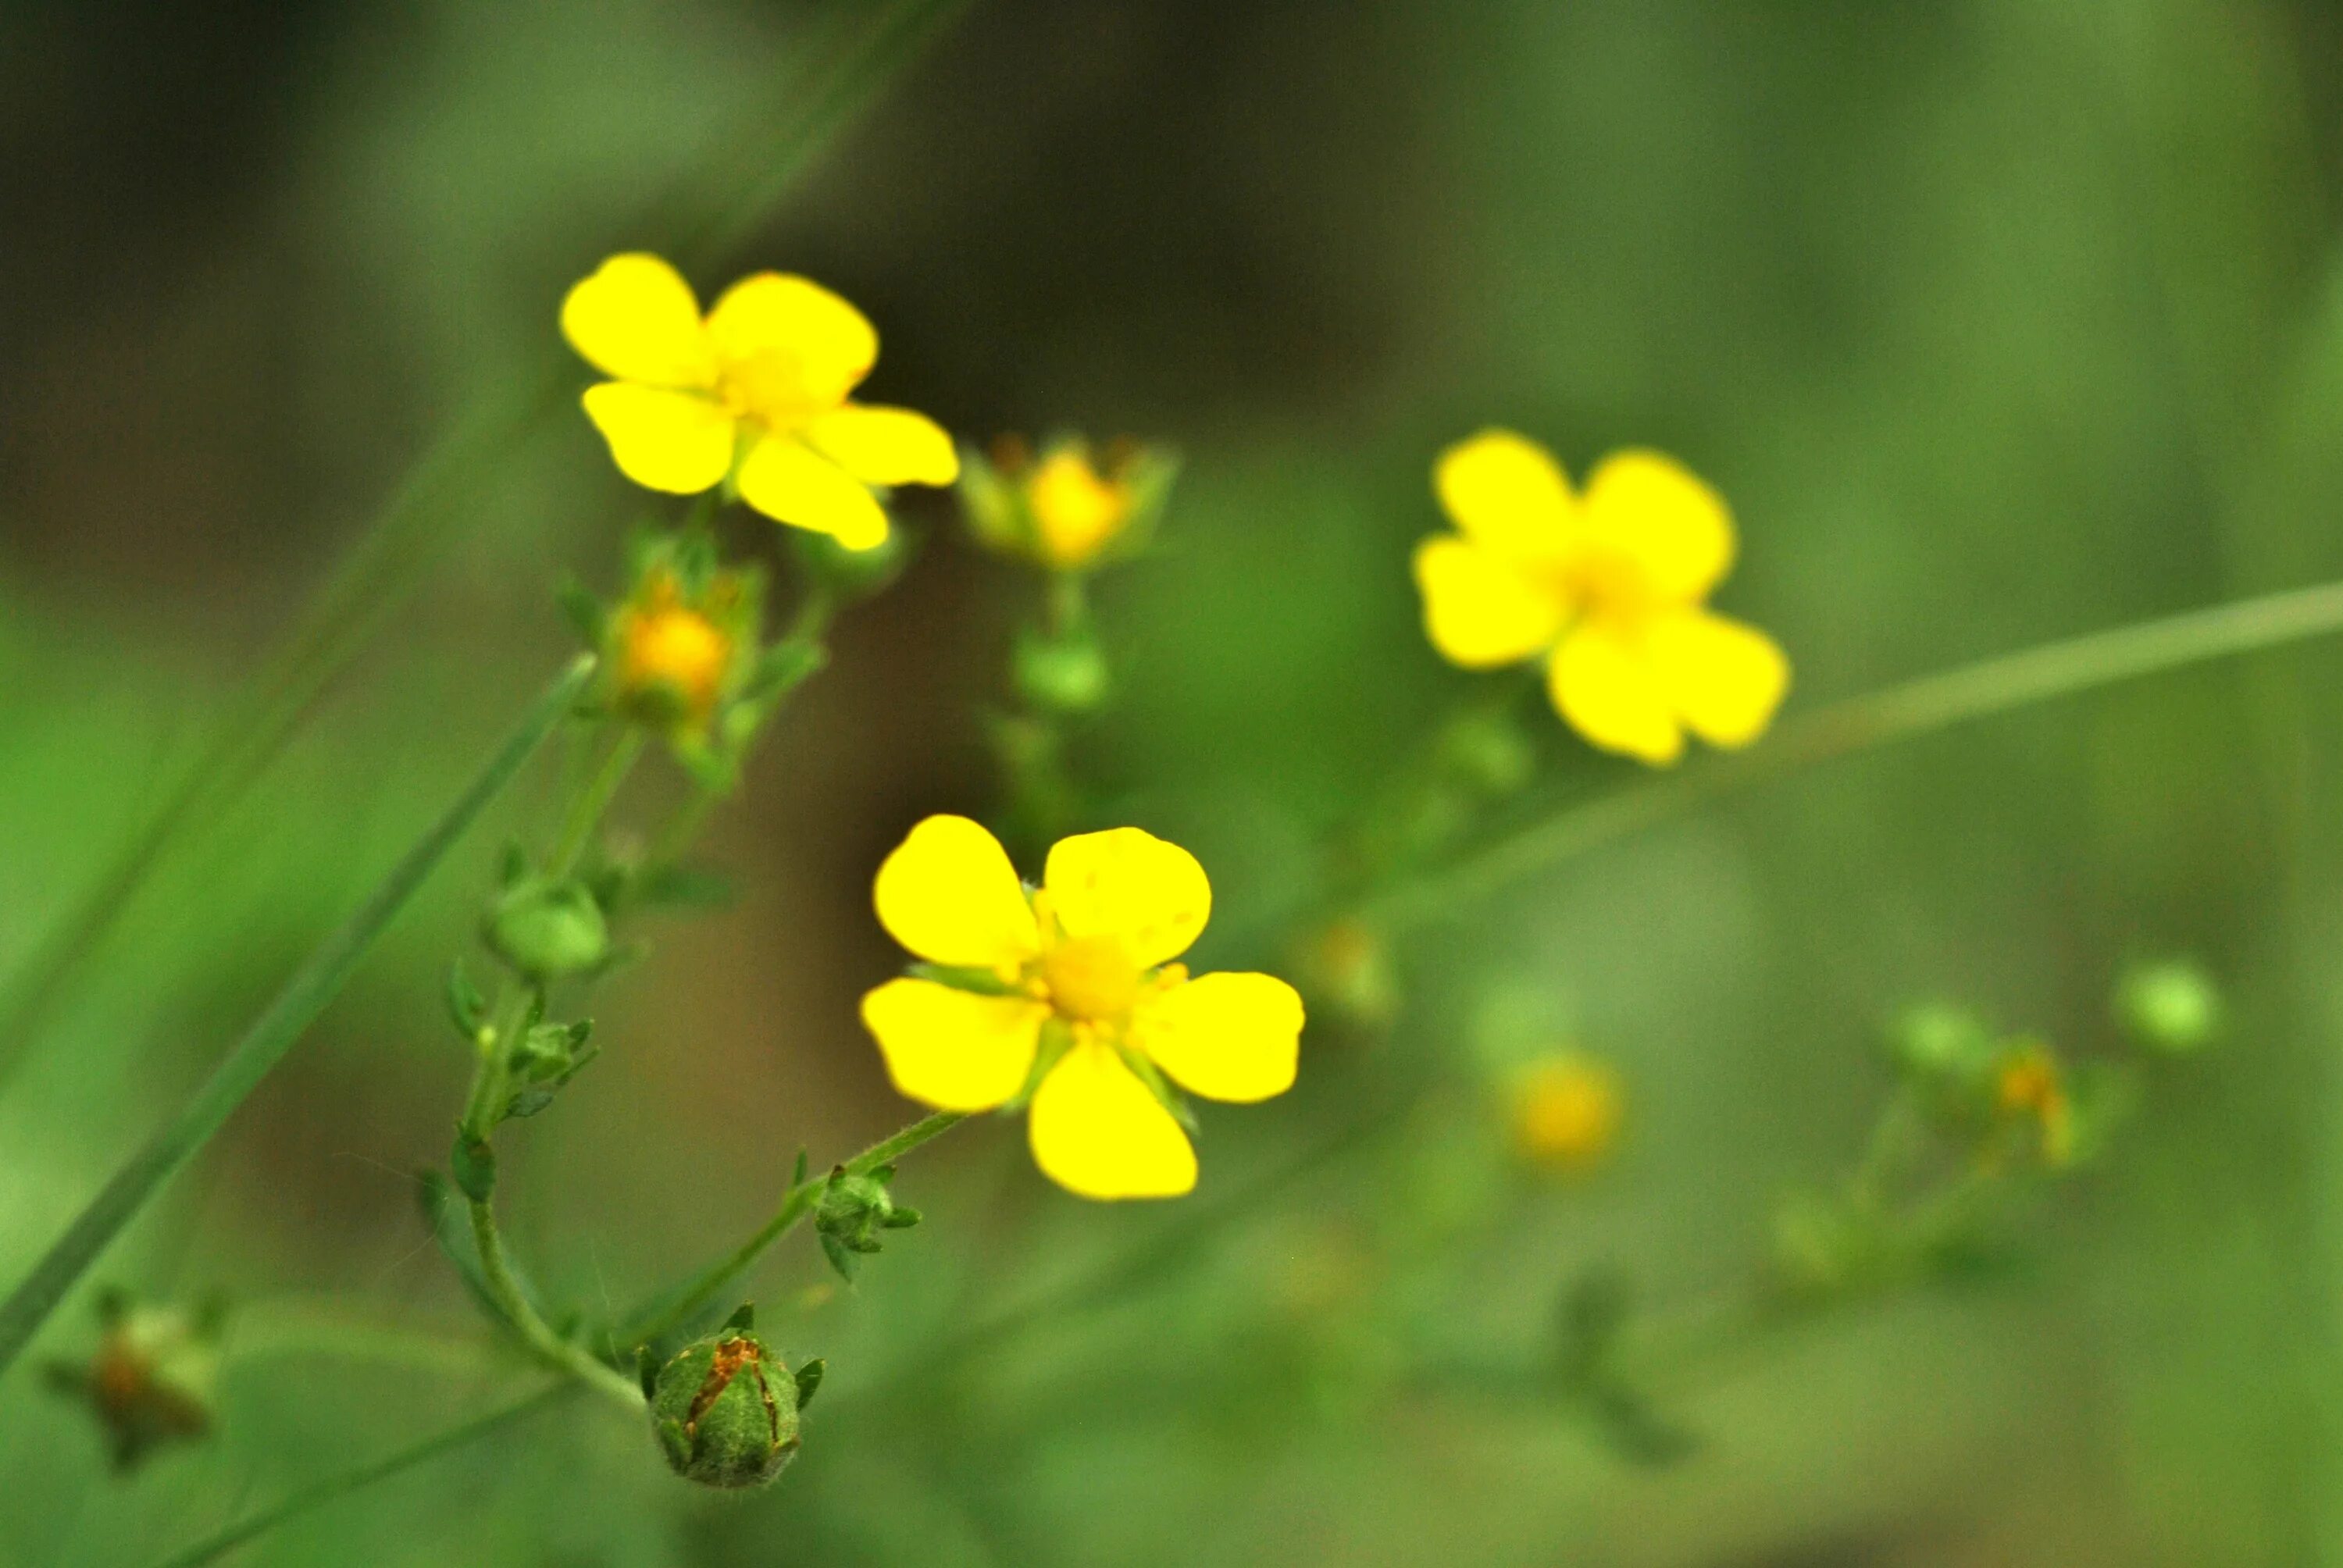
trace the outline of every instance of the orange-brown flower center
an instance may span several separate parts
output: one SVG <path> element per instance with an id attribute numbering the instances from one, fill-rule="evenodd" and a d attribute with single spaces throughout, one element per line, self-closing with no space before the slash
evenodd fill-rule
<path id="1" fill-rule="evenodd" d="M 1109 936 L 1059 941 L 1041 959 L 1041 975 L 1053 1006 L 1060 1014 L 1079 1021 L 1099 1022 L 1126 1016 L 1140 995 L 1143 976 L 1118 941 Z"/>
<path id="2" fill-rule="evenodd" d="M 655 686 L 671 689 L 693 713 L 705 712 L 714 702 L 733 653 L 730 638 L 699 612 L 673 605 L 631 612 L 625 620 L 621 637 L 621 683 L 634 691 Z"/>

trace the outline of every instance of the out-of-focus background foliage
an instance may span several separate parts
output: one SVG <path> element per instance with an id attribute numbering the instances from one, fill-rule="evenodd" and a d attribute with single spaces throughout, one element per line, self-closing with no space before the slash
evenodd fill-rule
<path id="1" fill-rule="evenodd" d="M 307 1518 L 246 1552 L 251 1564 L 1172 1563 L 2278 1564 L 2343 1560 L 2343 1044 L 2340 649 L 2315 645 L 2062 702 L 1781 782 L 1462 911 L 1403 950 L 1405 1010 L 1386 1040 L 1313 1029 L 1297 1091 L 1255 1111 L 1207 1110 L 1200 1193 L 1162 1208 L 1085 1206 L 1035 1175 L 1013 1124 L 976 1125 L 908 1165 L 900 1191 L 930 1215 L 838 1293 L 802 1237 L 759 1274 L 775 1339 L 831 1363 L 796 1468 L 749 1500 L 694 1494 L 598 1407 L 538 1421 Z M 871 389 L 975 437 L 1065 425 L 1172 440 L 1189 459 L 1159 551 L 1101 586 L 1121 694 L 1082 754 L 1106 806 L 1199 851 L 1229 925 L 1283 907 L 1318 840 L 1473 686 L 1423 646 L 1406 571 L 1438 447 L 1489 421 L 1537 434 L 1575 468 L 1628 442 L 1679 453 L 1735 503 L 1745 558 L 1720 601 L 1785 643 L 1805 705 L 2055 636 L 2343 573 L 2342 21 L 2313 0 L 1465 5 L 980 3 L 882 94 L 701 289 L 759 266 L 809 272 L 865 307 L 885 343 Z M 801 78 L 841 4 L 15 5 L 0 25 L 0 960 L 21 954 L 136 825 L 428 437 L 483 393 L 545 373 L 561 289 L 612 250 L 669 244 L 635 216 L 682 176 L 737 156 L 725 127 Z M 898 961 L 867 910 L 870 869 L 918 814 L 990 803 L 981 720 L 1031 585 L 960 543 L 944 498 L 905 501 L 930 544 L 900 587 L 855 616 L 718 833 L 749 891 L 727 915 L 676 930 L 601 999 L 604 1056 L 553 1114 L 515 1130 L 505 1183 L 520 1243 L 556 1294 L 624 1302 L 723 1247 L 768 1211 L 801 1140 L 828 1160 L 902 1121 L 853 1001 Z M 564 571 L 608 587 L 622 531 L 647 510 L 575 417 L 517 449 L 447 554 L 294 746 L 149 889 L 0 1094 L 0 1271 L 12 1277 L 464 775 L 566 647 L 549 588 Z M 1564 1410 L 1402 1375 L 1408 1346 L 1530 1353 L 1569 1280 L 1607 1260 L 1662 1302 L 1731 1286 L 1762 1253 L 1775 1198 L 1847 1167 L 1886 1089 L 1879 1021 L 1916 996 L 1951 995 L 2077 1050 L 2102 1041 L 2116 970 L 2163 951 L 2193 951 L 2228 986 L 2235 1028 L 2218 1056 L 2158 1074 L 2111 1159 L 2040 1208 L 2029 1268 L 1986 1292 L 1898 1301 L 1750 1351 L 1681 1392 L 1696 1450 L 1671 1467 L 1624 1463 Z M 468 1308 L 417 1227 L 407 1172 L 441 1156 L 466 1065 L 437 1019 L 437 983 L 496 850 L 481 834 L 105 1274 L 151 1292 L 357 1296 L 405 1323 L 463 1327 Z M 21 1368 L 0 1398 L 0 1562 L 127 1565 L 481 1404 L 513 1379 L 282 1355 L 230 1364 L 221 1435 L 115 1482 L 93 1430 Z M 1619 1155 L 1591 1181 L 1522 1187 L 1473 1072 L 1507 1031 L 1574 1042 L 1617 1063 L 1633 1097 Z M 1206 1234 L 1103 1298 L 1061 1299 L 962 1354 L 923 1353 L 1204 1214 Z M 1436 1086 L 1407 1126 L 1254 1201 L 1247 1186 L 1421 1073 Z M 1631 782 L 1554 729 L 1544 789 Z M 91 1337 L 78 1305 L 45 1339 L 61 1355 Z"/>

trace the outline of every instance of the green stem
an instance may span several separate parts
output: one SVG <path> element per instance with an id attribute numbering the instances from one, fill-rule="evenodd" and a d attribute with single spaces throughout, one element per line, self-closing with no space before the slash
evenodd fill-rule
<path id="1" fill-rule="evenodd" d="M 645 731 L 633 725 L 621 725 L 599 769 L 574 798 L 547 865 L 548 875 L 557 879 L 569 876 L 591 841 L 592 834 L 641 756 L 646 739 Z"/>
<path id="2" fill-rule="evenodd" d="M 154 1568 L 202 1568 L 284 1523 L 362 1489 L 478 1441 L 546 1409 L 572 1393 L 578 1385 L 564 1380 L 377 1460 L 313 1483 L 154 1564 Z"/>
<path id="3" fill-rule="evenodd" d="M 382 1322 L 313 1302 L 278 1302 L 239 1306 L 232 1320 L 233 1328 L 224 1350 L 230 1367 L 275 1357 L 321 1356 L 389 1362 L 454 1374 L 478 1373 L 492 1364 L 488 1342 L 477 1337 L 465 1338 Z"/>
<path id="4" fill-rule="evenodd" d="M 69 1289 L 169 1178 L 210 1139 L 283 1058 L 340 990 L 373 943 L 489 803 L 561 721 L 593 676 L 594 660 L 581 657 L 540 696 L 511 736 L 449 809 L 397 862 L 365 902 L 314 951 L 188 1101 L 120 1168 L 0 1306 L 0 1373 L 5 1372 Z"/>
<path id="5" fill-rule="evenodd" d="M 530 1349 L 549 1365 L 590 1386 L 631 1410 L 639 1411 L 644 1403 L 639 1385 L 560 1336 L 538 1313 L 517 1284 L 489 1203 L 472 1200 L 468 1206 L 486 1284 L 491 1296 Z"/>
<path id="6" fill-rule="evenodd" d="M 771 1218 L 726 1257 L 705 1270 L 668 1303 L 640 1314 L 612 1331 L 612 1342 L 622 1347 L 648 1343 L 668 1334 L 702 1310 L 809 1212 L 830 1176 L 827 1171 L 792 1186 Z M 860 1175 L 889 1163 L 945 1132 L 966 1119 L 964 1112 L 936 1112 L 861 1151 L 844 1164 L 848 1175 Z"/>
<path id="7" fill-rule="evenodd" d="M 1399 881 L 1354 911 L 1395 929 L 1439 917 L 1545 868 L 1675 818 L 1716 799 L 1835 759 L 2048 700 L 2187 666 L 2343 631 L 2343 583 L 2330 583 L 2238 601 L 2076 638 L 1993 658 L 1826 707 L 1785 722 L 1761 746 L 1667 778 L 1554 811 L 1437 870 Z"/>

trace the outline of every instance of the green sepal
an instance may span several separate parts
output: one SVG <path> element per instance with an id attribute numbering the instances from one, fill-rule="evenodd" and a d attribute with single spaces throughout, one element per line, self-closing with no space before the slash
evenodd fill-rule
<path id="1" fill-rule="evenodd" d="M 818 1237 L 824 1256 L 842 1280 L 850 1286 L 855 1282 L 860 1259 L 856 1251 L 849 1247 L 837 1236 L 825 1232 Z"/>
<path id="2" fill-rule="evenodd" d="M 495 1153 L 491 1143 L 459 1125 L 451 1149 L 450 1167 L 457 1188 L 474 1202 L 485 1203 L 489 1201 L 495 1186 L 497 1168 Z"/>
<path id="3" fill-rule="evenodd" d="M 1073 1043 L 1071 1032 L 1063 1020 L 1054 1015 L 1045 1020 L 1039 1033 L 1035 1059 L 1017 1093 L 1000 1109 L 1000 1114 L 1006 1116 L 1022 1113 L 1041 1084 L 1071 1048 Z"/>
<path id="4" fill-rule="evenodd" d="M 797 1370 L 794 1380 L 797 1392 L 797 1406 L 800 1412 L 809 1404 L 821 1384 L 826 1373 L 826 1362 L 820 1358 L 814 1358 L 807 1362 Z"/>
<path id="5" fill-rule="evenodd" d="M 721 1332 L 745 1333 L 753 1330 L 755 1325 L 755 1310 L 753 1302 L 742 1302 L 721 1324 Z"/>
<path id="6" fill-rule="evenodd" d="M 451 964 L 447 982 L 446 999 L 450 1019 L 458 1035 L 468 1042 L 477 1044 L 487 1018 L 488 1003 L 467 972 L 462 960 L 459 956 Z"/>
<path id="7" fill-rule="evenodd" d="M 1163 1077 L 1153 1062 L 1142 1053 L 1129 1046 L 1118 1045 L 1115 1049 L 1124 1063 L 1181 1126 L 1192 1136 L 1201 1131 L 1198 1121 L 1191 1105 Z"/>
<path id="8" fill-rule="evenodd" d="M 774 696 L 817 674 L 829 662 L 829 651 L 820 644 L 790 639 L 775 643 L 760 652 L 738 698 L 742 704 L 760 707 Z"/>
<path id="9" fill-rule="evenodd" d="M 520 880 L 528 871 L 528 857 L 525 847 L 517 839 L 508 839 L 502 848 L 497 879 L 500 886 L 508 888 Z"/>
<path id="10" fill-rule="evenodd" d="M 795 1161 L 789 1186 L 793 1190 L 803 1185 L 806 1181 L 809 1165 L 808 1149 L 801 1145 Z"/>
<path id="11" fill-rule="evenodd" d="M 980 967 L 957 967 L 919 962 L 909 966 L 907 971 L 912 978 L 929 980 L 957 990 L 990 996 L 1013 996 L 1025 994 L 1016 983 L 1003 980 L 996 971 Z"/>
<path id="12" fill-rule="evenodd" d="M 656 1392 L 659 1366 L 658 1359 L 649 1344 L 638 1346 L 635 1355 L 637 1377 L 646 1401 L 653 1397 Z"/>

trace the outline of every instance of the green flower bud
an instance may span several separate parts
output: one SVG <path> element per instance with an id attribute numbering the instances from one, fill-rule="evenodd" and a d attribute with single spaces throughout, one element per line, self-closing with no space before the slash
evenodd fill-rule
<path id="1" fill-rule="evenodd" d="M 917 1210 L 895 1204 L 886 1185 L 894 1174 L 892 1166 L 879 1166 L 868 1174 L 849 1174 L 843 1166 L 834 1169 L 824 1188 L 814 1217 L 823 1252 L 842 1278 L 852 1282 L 861 1256 L 880 1251 L 880 1231 L 915 1226 L 921 1217 Z"/>
<path id="2" fill-rule="evenodd" d="M 610 949 L 607 918 L 588 890 L 578 882 L 525 876 L 504 891 L 488 914 L 483 936 L 492 950 L 525 977 L 540 981 L 594 969 L 605 960 Z"/>
<path id="3" fill-rule="evenodd" d="M 1013 652 L 1013 676 L 1018 692 L 1031 706 L 1046 712 L 1080 713 L 1097 708 L 1107 697 L 1111 678 L 1106 661 L 1095 639 L 1085 630 L 1053 637 L 1029 631 L 1019 636 Z"/>
<path id="4" fill-rule="evenodd" d="M 1889 1046 L 1894 1058 L 1906 1070 L 1922 1078 L 1959 1083 L 1980 1082 L 1997 1060 L 1997 1043 L 1992 1032 L 1975 1015 L 1947 1003 L 1927 1003 L 1909 1009 L 1889 1030 Z"/>
<path id="5" fill-rule="evenodd" d="M 685 1348 L 659 1372 L 651 1392 L 650 1412 L 654 1431 L 668 1461 L 678 1474 L 704 1485 L 731 1489 L 762 1486 L 775 1479 L 799 1449 L 799 1383 L 780 1359 L 749 1330 L 746 1308 L 721 1332 Z"/>
<path id="6" fill-rule="evenodd" d="M 2169 1054 L 2187 1054 L 2209 1045 L 2221 1031 L 2224 1011 L 2220 991 L 2207 974 L 2191 960 L 2177 960 L 2133 966 L 2123 974 L 2116 990 L 2115 1009 L 2118 1023 L 2137 1044 Z"/>

